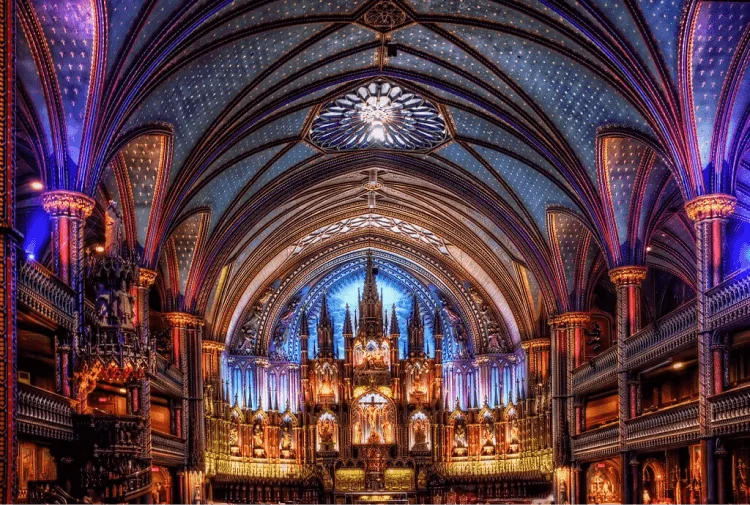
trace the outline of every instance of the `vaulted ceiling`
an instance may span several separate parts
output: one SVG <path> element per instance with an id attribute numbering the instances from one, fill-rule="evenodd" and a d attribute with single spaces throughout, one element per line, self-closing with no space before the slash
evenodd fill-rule
<path id="1" fill-rule="evenodd" d="M 750 79 L 750 3 L 676 0 L 579 1 L 400 0 L 220 1 L 130 0 L 19 1 L 18 69 L 21 137 L 28 140 L 24 176 L 39 175 L 47 187 L 87 192 L 105 203 L 114 198 L 125 211 L 129 244 L 142 250 L 144 265 L 160 270 L 159 287 L 170 310 L 189 310 L 206 316 L 214 338 L 227 338 L 266 294 L 307 270 L 312 280 L 338 268 L 335 258 L 356 249 L 378 248 L 415 272 L 430 271 L 466 312 L 478 312 L 484 300 L 510 341 L 539 336 L 547 314 L 589 308 L 594 282 L 612 266 L 646 263 L 694 284 L 694 236 L 682 207 L 685 201 L 705 193 L 726 192 L 740 197 L 740 217 L 748 216 L 748 112 Z M 389 83 L 433 106 L 446 126 L 445 138 L 428 145 L 372 145 L 340 150 L 318 143 L 309 134 L 321 110 L 372 82 Z M 366 186 L 375 169 L 378 189 Z"/>

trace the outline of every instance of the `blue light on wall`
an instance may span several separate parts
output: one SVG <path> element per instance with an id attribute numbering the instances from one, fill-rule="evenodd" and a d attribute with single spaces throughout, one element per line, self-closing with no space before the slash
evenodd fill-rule
<path id="1" fill-rule="evenodd" d="M 49 241 L 51 226 L 48 214 L 41 208 L 30 209 L 26 212 L 19 214 L 18 225 L 21 232 L 24 236 L 23 243 L 23 247 L 28 259 L 35 259 L 40 258 Z"/>

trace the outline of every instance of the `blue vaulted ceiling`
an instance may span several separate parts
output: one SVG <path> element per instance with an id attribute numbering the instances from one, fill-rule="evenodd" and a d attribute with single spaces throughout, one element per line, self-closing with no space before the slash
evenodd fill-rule
<path id="1" fill-rule="evenodd" d="M 132 194 L 133 236 L 153 268 L 158 265 L 165 239 L 179 250 L 179 290 L 215 280 L 219 268 L 231 263 L 240 286 L 257 273 L 250 266 L 282 257 L 283 247 L 325 220 L 367 210 L 369 170 L 378 169 L 383 185 L 374 196 L 374 203 L 426 227 L 445 227 L 446 240 L 473 253 L 483 266 L 502 268 L 496 282 L 507 297 L 518 297 L 522 274 L 543 293 L 560 287 L 554 309 L 566 308 L 567 285 L 554 257 L 568 251 L 550 223 L 563 230 L 582 225 L 596 234 L 586 246 L 602 252 L 611 266 L 637 247 L 628 240 L 664 236 L 664 257 L 674 257 L 690 237 L 662 214 L 678 202 L 715 189 L 749 194 L 747 168 L 736 154 L 749 101 L 742 90 L 750 80 L 738 50 L 748 33 L 748 3 L 696 1 L 692 10 L 687 0 L 604 1 L 370 0 L 108 1 L 101 5 L 76 0 L 64 5 L 33 0 L 20 9 L 24 37 L 19 39 L 18 72 L 43 148 L 49 185 L 93 193 L 101 185 L 118 200 L 117 181 L 127 181 Z M 330 153 L 309 142 L 309 127 L 322 106 L 373 80 L 390 81 L 436 104 L 448 128 L 447 142 L 422 152 L 371 150 Z M 657 145 L 649 178 L 636 181 L 639 157 L 622 158 L 627 166 L 611 162 L 617 176 L 604 181 L 598 139 L 613 128 L 623 136 Z M 391 28 L 368 25 L 364 15 L 378 3 L 403 11 L 404 23 Z M 616 207 L 639 201 L 655 206 L 653 212 L 632 213 Z M 181 294 L 199 311 L 207 302 L 198 292 Z M 53 19 L 65 18 L 65 36 L 53 32 Z M 670 221 L 670 234 L 657 235 L 655 228 Z M 681 40 L 680 26 L 686 26 L 692 45 Z M 718 97 L 733 98 L 724 109 Z"/>

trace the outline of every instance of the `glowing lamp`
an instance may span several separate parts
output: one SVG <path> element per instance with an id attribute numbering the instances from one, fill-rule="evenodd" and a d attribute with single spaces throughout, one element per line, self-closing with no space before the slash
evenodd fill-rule
<path id="1" fill-rule="evenodd" d="M 32 252 L 27 252 L 27 259 L 32 261 L 36 259 L 35 254 Z"/>
<path id="2" fill-rule="evenodd" d="M 678 370 L 682 369 L 684 367 L 684 363 L 682 362 L 677 362 L 672 365 L 672 367 L 673 369 Z"/>
<path id="3" fill-rule="evenodd" d="M 103 253 L 105 249 L 104 246 L 100 245 L 98 245 L 95 247 L 95 251 L 98 253 Z"/>
<path id="4" fill-rule="evenodd" d="M 30 184 L 31 189 L 35 190 L 36 191 L 40 191 L 44 189 L 44 185 L 41 181 L 37 180 L 33 180 Z"/>

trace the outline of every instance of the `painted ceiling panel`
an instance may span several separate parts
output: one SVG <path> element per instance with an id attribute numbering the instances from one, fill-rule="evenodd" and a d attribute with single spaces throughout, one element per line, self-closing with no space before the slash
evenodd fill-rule
<path id="1" fill-rule="evenodd" d="M 284 80 L 293 76 L 305 68 L 312 66 L 319 67 L 321 62 L 339 53 L 376 40 L 376 33 L 371 30 L 355 25 L 347 25 L 331 35 L 307 48 L 269 76 L 241 102 L 240 107 L 249 100 L 257 98 L 265 94 L 270 87 Z M 335 75 L 342 70 L 337 71 L 329 71 L 323 75 Z M 309 84 L 311 79 L 304 77 L 305 84 Z M 346 56 L 343 61 L 349 61 L 352 56 Z M 370 53 L 373 58 L 368 63 L 374 62 L 374 53 Z"/>
<path id="2" fill-rule="evenodd" d="M 160 135 L 144 135 L 132 141 L 121 151 L 130 183 L 134 203 L 136 218 L 137 239 L 141 246 L 145 245 L 152 208 L 159 178 L 167 175 L 160 172 L 162 163 L 165 138 Z"/>
<path id="3" fill-rule="evenodd" d="M 698 6 L 697 18 L 693 38 L 691 58 L 693 105 L 694 109 L 698 146 L 702 164 L 701 168 L 706 167 L 710 161 L 710 151 L 716 113 L 726 74 L 742 35 L 750 25 L 750 2 L 701 2 Z"/>
<path id="4" fill-rule="evenodd" d="M 107 5 L 107 13 L 109 17 L 108 33 L 109 37 L 108 44 L 108 56 L 107 67 L 108 71 L 112 70 L 113 65 L 125 39 L 130 31 L 137 23 L 141 10 L 146 3 L 146 0 L 108 0 Z"/>
<path id="5" fill-rule="evenodd" d="M 634 139 L 627 137 L 608 137 L 603 140 L 603 159 L 604 165 L 603 170 L 605 180 L 600 182 L 606 187 L 605 193 L 610 201 L 612 214 L 615 220 L 618 244 L 622 246 L 627 243 L 628 235 L 628 226 L 633 195 L 637 176 L 640 168 L 650 152 L 648 146 Z"/>
<path id="6" fill-rule="evenodd" d="M 308 159 L 318 153 L 318 150 L 305 143 L 300 142 L 287 152 L 261 175 L 258 180 L 249 191 L 242 196 L 239 205 L 243 205 L 247 200 L 268 184 L 281 175 L 290 168 Z"/>
<path id="7" fill-rule="evenodd" d="M 204 219 L 204 214 L 200 213 L 196 213 L 184 220 L 175 230 L 171 236 L 177 256 L 177 264 L 179 275 L 180 293 L 184 294 L 189 277 L 196 250 L 198 240 L 201 236 Z"/>
<path id="8" fill-rule="evenodd" d="M 199 207 L 210 207 L 212 211 L 211 222 L 209 226 L 209 233 L 213 230 L 231 204 L 240 192 L 267 162 L 285 146 L 280 145 L 259 152 L 240 161 L 223 171 L 208 182 L 203 184 L 201 189 L 186 208 L 187 211 Z"/>
<path id="9" fill-rule="evenodd" d="M 559 174 L 548 161 L 528 144 L 512 133 L 468 112 L 456 109 L 450 108 L 450 114 L 456 127 L 457 135 L 486 142 L 511 151 L 532 162 L 552 177 L 561 182 L 563 182 Z"/>
<path id="10" fill-rule="evenodd" d="M 147 122 L 162 121 L 175 125 L 175 142 L 172 178 L 178 173 L 184 162 L 209 125 L 244 86 L 283 54 L 320 29 L 321 25 L 310 24 L 304 27 L 271 31 L 255 37 L 238 40 L 202 57 L 181 70 L 164 85 L 152 93 L 129 121 L 131 128 Z"/>
<path id="11" fill-rule="evenodd" d="M 255 3 L 260 5 L 232 19 L 203 36 L 194 45 L 199 46 L 208 41 L 220 40 L 235 32 L 249 27 L 292 18 L 301 18 L 302 23 L 293 29 L 305 27 L 304 17 L 328 14 L 345 14 L 354 10 L 366 0 L 309 0 L 292 2 L 281 0 L 264 4 L 255 0 L 242 0 L 231 2 L 231 9 L 235 12 Z M 214 19 L 220 15 L 226 14 L 231 11 L 227 9 L 214 15 Z M 203 0 L 207 3 L 212 0 Z"/>
<path id="12" fill-rule="evenodd" d="M 35 10 L 46 37 L 60 88 L 65 125 L 68 155 L 75 165 L 79 162 L 86 110 L 90 91 L 90 78 L 92 74 L 93 53 L 97 44 L 94 27 L 95 15 L 92 2 L 85 0 L 69 0 L 65 2 L 48 2 L 37 0 L 35 4 Z"/>
<path id="13" fill-rule="evenodd" d="M 546 227 L 546 208 L 550 205 L 563 205 L 572 209 L 576 208 L 575 204 L 552 182 L 544 176 L 535 171 L 530 170 L 528 166 L 510 157 L 496 151 L 482 147 L 476 145 L 477 152 L 504 178 L 527 208 L 539 230 L 545 233 Z"/>
<path id="14" fill-rule="evenodd" d="M 582 242 L 590 233 L 580 221 L 580 220 L 566 213 L 556 212 L 552 215 L 551 224 L 551 235 L 553 246 L 557 252 L 565 279 L 566 286 L 568 295 L 574 293 L 576 282 L 576 268 L 578 264 L 579 252 Z"/>
<path id="15" fill-rule="evenodd" d="M 519 216 L 523 216 L 521 210 L 506 189 L 497 178 L 497 174 L 492 173 L 469 152 L 456 142 L 452 142 L 437 150 L 436 154 L 456 164 L 469 172 L 495 191 Z"/>
<path id="16" fill-rule="evenodd" d="M 299 138 L 304 122 L 311 109 L 307 108 L 295 112 L 284 115 L 272 121 L 251 133 L 233 144 L 231 148 L 212 163 L 212 167 L 220 167 L 231 160 L 242 155 L 247 152 L 279 140 L 290 138 Z"/>
<path id="17" fill-rule="evenodd" d="M 658 47 L 673 80 L 676 81 L 677 71 L 677 52 L 680 24 L 680 20 L 682 16 L 684 0 L 638 0 L 638 5 Z"/>
<path id="18" fill-rule="evenodd" d="M 652 217 L 654 212 L 658 212 L 657 202 L 660 195 L 672 195 L 677 189 L 674 178 L 665 183 L 665 179 L 671 175 L 665 163 L 661 159 L 657 159 L 651 170 L 646 186 L 643 199 L 639 209 L 635 209 L 639 214 L 639 231 L 638 236 L 639 240 L 643 241 L 647 240 L 646 233 L 647 220 Z"/>
<path id="19" fill-rule="evenodd" d="M 263 98 L 259 106 L 255 106 L 254 111 L 260 110 L 260 107 L 265 107 L 278 100 L 286 99 L 297 93 L 301 95 L 296 101 L 290 101 L 284 106 L 286 107 L 301 100 L 310 101 L 318 99 L 342 84 L 342 81 L 336 81 L 332 84 L 320 85 L 323 80 L 332 76 L 354 72 L 365 69 L 374 69 L 377 61 L 375 49 L 368 49 L 342 59 L 333 61 L 325 65 L 316 65 L 313 70 Z M 317 84 L 323 87 L 314 91 L 301 91 L 304 87 Z M 283 110 L 283 106 L 278 110 Z"/>
<path id="20" fill-rule="evenodd" d="M 490 30 L 451 25 L 450 30 L 470 45 L 490 58 L 505 72 L 514 76 L 516 81 L 545 113 L 561 132 L 568 143 L 587 169 L 592 180 L 595 181 L 595 149 L 594 142 L 597 128 L 612 123 L 645 131 L 646 125 L 639 113 L 613 88 L 593 73 L 557 52 L 535 43 L 505 34 L 501 36 Z"/>
<path id="21" fill-rule="evenodd" d="M 158 33 L 169 22 L 174 22 L 174 16 L 184 4 L 183 0 L 156 0 L 144 24 L 135 40 L 132 48 L 127 59 L 128 65 L 132 64 L 134 59 L 140 55 L 141 51 L 145 51 L 149 49 L 150 39 Z"/>

